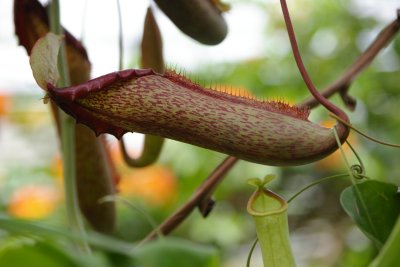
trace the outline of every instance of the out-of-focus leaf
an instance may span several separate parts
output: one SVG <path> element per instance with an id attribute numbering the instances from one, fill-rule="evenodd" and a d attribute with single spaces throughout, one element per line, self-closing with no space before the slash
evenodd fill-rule
<path id="1" fill-rule="evenodd" d="M 30 59 L 30 64 L 32 69 L 33 75 L 37 83 L 42 89 L 47 90 L 47 84 L 49 83 L 55 86 L 59 78 L 58 67 L 57 68 L 58 56 L 59 51 L 62 41 L 62 36 L 59 36 L 52 33 L 48 33 L 43 37 L 40 38 L 33 47 Z"/>
<path id="2" fill-rule="evenodd" d="M 99 267 L 110 267 L 109 263 L 104 254 L 96 253 L 89 255 L 75 254 L 69 250 L 65 250 L 63 246 L 48 240 L 40 240 L 24 237 L 12 237 L 2 241 L 0 248 L 0 266 L 9 267 L 20 267 L 24 266 L 41 267 L 90 267 L 94 266 Z"/>
<path id="3" fill-rule="evenodd" d="M 395 185 L 371 180 L 347 188 L 342 192 L 340 200 L 342 205 L 346 212 L 363 232 L 380 247 L 385 243 L 391 232 L 400 214 L 400 196 L 397 192 L 397 188 Z"/>
<path id="4" fill-rule="evenodd" d="M 373 261 L 370 267 L 397 267 L 399 264 L 400 239 L 400 219 L 398 219 L 396 224 L 391 234 L 388 239 L 377 258 Z"/>
<path id="5" fill-rule="evenodd" d="M 26 239 L 18 239 L 16 240 L 8 240 L 8 242 L 4 242 L 0 250 L 0 266 L 14 267 L 29 266 L 52 267 L 73 267 L 77 266 L 71 258 L 56 247 L 44 242 L 38 242 L 34 240 Z"/>
<path id="6" fill-rule="evenodd" d="M 165 238 L 152 242 L 137 248 L 135 251 L 135 266 L 158 267 L 162 266 L 163 267 L 215 267 L 219 266 L 219 259 L 217 249 L 210 247 L 201 245 L 184 240 L 173 238 Z"/>
<path id="7" fill-rule="evenodd" d="M 163 46 L 161 34 L 159 28 L 155 19 L 151 8 L 148 8 L 145 20 L 142 40 L 141 47 L 141 68 L 151 68 L 157 72 L 161 73 L 164 71 Z"/>
<path id="8" fill-rule="evenodd" d="M 43 238 L 50 239 L 64 239 L 76 241 L 81 241 L 81 236 L 75 232 L 72 232 L 69 230 L 58 228 L 51 227 L 46 225 L 42 223 L 33 222 L 19 219 L 12 218 L 4 215 L 0 215 L 0 228 L 11 233 L 22 235 L 30 235 L 34 234 Z M 87 238 L 90 245 L 109 251 L 127 255 L 131 255 L 133 250 L 134 246 L 133 244 L 121 241 L 114 238 L 109 237 L 105 235 L 93 232 L 89 232 Z"/>

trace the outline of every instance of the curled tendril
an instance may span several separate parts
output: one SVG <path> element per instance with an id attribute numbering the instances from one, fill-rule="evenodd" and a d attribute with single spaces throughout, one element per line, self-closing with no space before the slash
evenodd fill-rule
<path id="1" fill-rule="evenodd" d="M 365 170 L 362 165 L 358 164 L 355 164 L 351 166 L 350 169 L 352 173 L 354 178 L 360 180 L 366 178 L 365 174 Z"/>

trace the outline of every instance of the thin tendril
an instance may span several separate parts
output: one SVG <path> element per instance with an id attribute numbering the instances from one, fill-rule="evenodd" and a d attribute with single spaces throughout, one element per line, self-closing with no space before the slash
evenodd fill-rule
<path id="1" fill-rule="evenodd" d="M 355 178 L 352 171 L 351 172 L 351 168 L 346 156 L 343 150 L 342 145 L 339 138 L 337 132 L 336 127 L 335 125 L 332 129 L 340 151 L 342 158 L 344 162 L 349 175 L 354 186 L 356 184 L 355 179 Z"/>
<path id="2" fill-rule="evenodd" d="M 99 202 L 100 204 L 106 202 L 120 202 L 133 209 L 144 217 L 149 224 L 154 230 L 155 231 L 158 238 L 161 239 L 164 237 L 162 232 L 158 229 L 156 221 L 145 211 L 143 210 L 126 199 L 116 195 L 109 195 L 100 199 Z M 141 246 L 142 242 L 137 245 L 137 246 Z"/>
<path id="3" fill-rule="evenodd" d="M 361 179 L 366 177 L 365 174 L 365 166 L 363 163 L 361 158 L 358 154 L 354 148 L 347 139 L 346 142 L 346 143 L 352 151 L 353 153 L 356 157 L 359 163 L 359 165 L 353 165 L 351 166 L 351 170 L 352 170 L 355 177 L 355 178 L 359 178 Z"/>
<path id="4" fill-rule="evenodd" d="M 360 165 L 356 164 L 350 166 L 348 170 L 352 173 L 354 179 L 359 179 L 357 180 L 366 179 L 370 179 L 369 177 L 365 175 L 365 168 L 360 156 L 358 154 L 355 150 L 353 146 L 346 140 L 347 145 L 348 145 L 356 157 Z M 299 195 L 308 189 L 316 185 L 331 179 L 350 176 L 349 175 L 351 174 L 337 174 L 339 175 L 335 175 L 323 178 L 311 183 L 298 191 L 287 201 L 289 203 Z M 344 156 L 344 154 L 341 155 Z M 349 166 L 348 163 L 347 166 Z"/>
<path id="5" fill-rule="evenodd" d="M 357 185 L 355 176 L 354 176 L 344 152 L 339 138 L 337 133 L 336 126 L 333 127 L 333 132 L 339 148 L 342 156 L 342 158 L 347 168 L 349 174 L 351 178 L 356 196 L 359 200 L 362 207 L 366 212 L 366 216 L 369 224 L 375 234 L 377 232 L 375 228 L 369 213 L 367 209 L 367 207 L 363 197 Z"/>
<path id="6" fill-rule="evenodd" d="M 258 238 L 256 238 L 251 247 L 248 255 L 246 263 L 246 267 L 250 267 L 251 259 L 253 253 L 256 246 L 258 242 Z"/>
<path id="7" fill-rule="evenodd" d="M 301 189 L 297 192 L 291 197 L 287 200 L 287 203 L 289 203 L 297 197 L 302 193 L 308 189 L 318 184 L 322 183 L 331 179 L 340 178 L 349 176 L 349 174 L 337 174 L 339 175 L 334 175 L 323 178 L 320 179 L 309 184 Z"/>
<path id="8" fill-rule="evenodd" d="M 374 142 L 384 145 L 397 148 L 400 148 L 400 144 L 396 144 L 390 143 L 385 142 L 372 137 L 354 127 L 352 124 L 344 120 L 336 115 L 337 114 L 329 114 L 329 115 L 342 123 L 351 129 L 368 139 Z"/>

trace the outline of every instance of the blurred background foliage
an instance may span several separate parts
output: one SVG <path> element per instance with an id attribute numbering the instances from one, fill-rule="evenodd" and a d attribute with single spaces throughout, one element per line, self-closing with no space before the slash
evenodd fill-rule
<path id="1" fill-rule="evenodd" d="M 41 95 L 14 94 L 6 90 L 0 92 L 0 214 L 31 220 L 60 228 L 65 226 L 61 164 L 55 130 L 46 106 L 42 104 Z M 251 243 L 255 237 L 254 227 L 245 207 L 252 190 L 245 182 L 249 178 L 274 173 L 280 177 L 272 183 L 272 190 L 288 198 L 302 187 L 319 178 L 346 171 L 340 155 L 336 153 L 319 162 L 300 167 L 280 168 L 259 165 L 240 161 L 229 173 L 215 194 L 217 205 L 205 220 L 196 210 L 172 235 L 217 248 L 221 265 L 229 267 L 244 266 Z M 301 51 L 311 76 L 318 87 L 322 88 L 337 78 L 368 45 L 382 28 L 395 17 L 395 9 L 386 20 L 371 12 L 366 12 L 358 1 L 319 1 L 303 0 L 289 2 Z M 289 206 L 289 220 L 295 256 L 299 266 L 315 267 L 346 266 L 365 267 L 378 251 L 357 228 L 341 208 L 339 201 L 340 192 L 351 183 L 345 177 L 322 184 L 304 193 Z M 225 86 L 234 90 L 242 90 L 263 99 L 283 99 L 291 103 L 298 103 L 308 97 L 308 93 L 294 63 L 279 7 L 277 1 L 229 1 L 233 9 L 248 6 L 259 9 L 265 16 L 262 56 L 233 62 L 228 58 L 224 61 L 198 65 L 190 74 L 208 86 Z M 168 140 L 157 164 L 141 169 L 130 169 L 124 165 L 118 146 L 111 136 L 108 141 L 121 176 L 119 194 L 150 214 L 159 223 L 184 202 L 225 156 L 211 151 Z M 356 110 L 349 113 L 352 122 L 359 128 L 378 138 L 399 143 L 400 132 L 398 110 L 400 103 L 400 40 L 398 36 L 352 84 L 350 94 L 358 100 Z M 50 241 L 0 230 L 0 262 L 18 260 L 22 265 L 28 262 L 35 266 L 131 266 L 131 261 L 116 253 L 105 253 L 99 248 L 89 259 L 74 255 L 67 242 L 61 238 Z M 378 145 L 352 134 L 350 140 L 364 161 L 368 176 L 374 179 L 399 184 L 399 176 L 398 151 Z M 153 228 L 142 215 L 130 207 L 118 203 L 118 226 L 113 237 L 130 242 L 137 242 Z M 311 120 L 331 126 L 327 113 L 321 107 L 312 111 Z M 255 252 L 252 266 L 261 266 L 260 254 Z M 351 163 L 357 162 L 346 146 L 345 151 Z M 134 56 L 129 67 L 137 67 L 138 57 Z M 335 96 L 331 100 L 343 107 L 340 97 Z M 140 153 L 140 147 L 132 146 L 132 153 Z M 217 266 L 216 259 L 212 259 L 209 266 Z"/>

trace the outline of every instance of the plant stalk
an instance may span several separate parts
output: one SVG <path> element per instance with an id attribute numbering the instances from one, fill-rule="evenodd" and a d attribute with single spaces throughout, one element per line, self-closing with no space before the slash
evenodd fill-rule
<path id="1" fill-rule="evenodd" d="M 90 253 L 90 248 L 87 241 L 83 220 L 80 213 L 78 202 L 76 180 L 75 151 L 75 123 L 74 119 L 65 113 L 60 111 L 61 130 L 63 162 L 64 166 L 64 181 L 65 199 L 68 222 L 72 230 L 77 232 L 82 238 L 82 239 L 79 245 L 81 251 L 85 253 Z M 50 24 L 50 30 L 57 35 L 63 34 L 63 30 L 60 21 L 60 6 L 58 0 L 51 0 L 49 12 Z M 65 42 L 61 45 L 58 60 L 58 69 L 60 74 L 60 78 L 58 84 L 59 87 L 65 87 L 70 85 L 70 82 L 67 63 L 66 59 Z"/>

